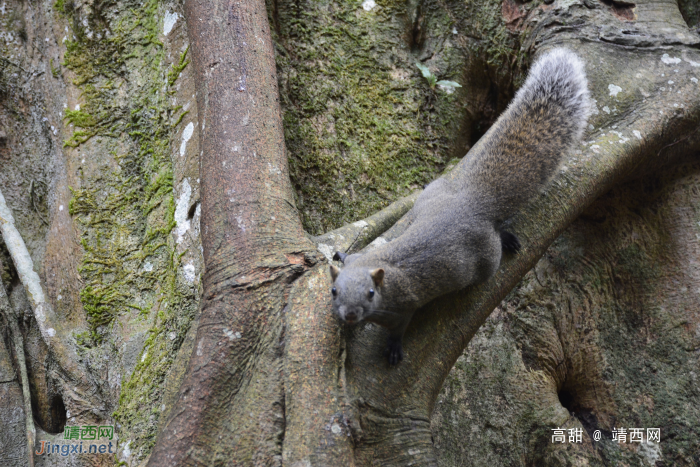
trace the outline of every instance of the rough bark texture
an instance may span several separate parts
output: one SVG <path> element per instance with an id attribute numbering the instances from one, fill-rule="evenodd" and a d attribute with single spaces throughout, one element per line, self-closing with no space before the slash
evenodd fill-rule
<path id="1" fill-rule="evenodd" d="M 588 0 L 522 1 L 365 1 L 171 2 L 120 0 L 113 2 L 8 0 L 0 6 L 0 184 L 56 314 L 66 331 L 58 337 L 79 356 L 86 383 L 78 387 L 46 346 L 7 252 L 0 244 L 0 271 L 24 341 L 38 441 L 61 442 L 64 426 L 117 425 L 118 455 L 36 456 L 36 465 L 281 465 L 698 465 L 698 371 L 700 320 L 698 302 L 698 164 L 675 166 L 697 155 L 700 64 L 697 2 L 665 0 L 630 2 Z M 405 336 L 406 360 L 388 369 L 382 356 L 385 331 L 371 325 L 341 330 L 330 312 L 328 262 L 334 250 L 355 250 L 398 236 L 418 190 L 466 152 L 507 105 L 536 52 L 558 44 L 568 45 L 585 59 L 597 111 L 581 146 L 574 150 L 552 186 L 511 222 L 525 248 L 487 284 L 434 301 L 418 314 Z M 17 360 L 9 339 L 10 324 L 3 321 L 0 354 L 0 465 L 25 465 L 25 419 Z M 618 444 L 610 439 L 614 427 L 661 427 L 659 444 Z M 582 444 L 552 444 L 551 428 L 584 428 Z M 438 78 L 460 82 L 458 90 L 430 85 L 415 63 L 423 63 Z M 596 428 L 604 433 L 601 442 L 591 441 Z"/>

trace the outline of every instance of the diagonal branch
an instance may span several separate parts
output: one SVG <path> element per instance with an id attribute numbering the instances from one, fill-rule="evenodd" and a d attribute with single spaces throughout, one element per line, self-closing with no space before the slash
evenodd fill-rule
<path id="1" fill-rule="evenodd" d="M 364 439 L 356 450 L 356 458 L 366 460 L 381 458 L 385 465 L 405 465 L 409 463 L 432 463 L 429 418 L 444 380 L 470 340 L 492 311 L 527 271 L 531 269 L 553 241 L 586 207 L 612 187 L 648 172 L 681 161 L 700 148 L 700 136 L 694 132 L 700 118 L 700 98 L 693 64 L 700 62 L 700 54 L 692 47 L 683 45 L 667 46 L 662 49 L 625 47 L 602 42 L 579 41 L 571 38 L 564 44 L 573 49 L 586 60 L 592 95 L 597 101 L 598 112 L 591 122 L 584 144 L 570 155 L 562 171 L 543 195 L 535 199 L 514 219 L 511 228 L 520 237 L 524 247 L 518 256 L 505 260 L 495 277 L 484 284 L 437 299 L 418 312 L 404 338 L 407 359 L 395 368 L 388 368 L 382 355 L 386 330 L 370 325 L 353 331 L 348 343 L 348 358 L 344 366 L 349 384 L 358 391 L 354 403 L 360 416 Z M 391 239 L 401 234 L 402 226 L 400 221 L 385 237 Z M 423 435 L 416 434 L 416 427 L 425 428 Z M 389 431 L 396 435 L 390 439 L 385 438 Z M 673 83 L 673 93 L 665 93 Z M 656 18 L 641 17 L 650 22 Z"/>
<path id="2" fill-rule="evenodd" d="M 35 271 L 32 259 L 22 238 L 14 223 L 12 213 L 6 203 L 4 197 L 0 191 L 0 231 L 26 292 L 42 337 L 53 359 L 57 364 L 66 379 L 65 384 L 69 384 L 71 389 L 64 391 L 64 395 L 91 402 L 92 407 L 102 407 L 103 403 L 95 398 L 96 386 L 88 377 L 88 371 L 70 343 L 72 329 L 68 329 L 56 316 L 51 305 L 46 299 L 40 277 Z M 77 388 L 79 394 L 73 394 Z"/>

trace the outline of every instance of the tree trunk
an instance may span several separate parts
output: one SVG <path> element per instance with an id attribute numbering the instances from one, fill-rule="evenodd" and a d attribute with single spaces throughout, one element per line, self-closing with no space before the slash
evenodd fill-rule
<path id="1" fill-rule="evenodd" d="M 50 339 L 3 243 L 0 267 L 14 313 L 3 315 L 4 345 L 0 347 L 2 445 L 26 441 L 19 361 L 8 332 L 14 315 L 24 342 L 37 440 L 61 443 L 65 426 L 116 425 L 117 455 L 80 454 L 60 459 L 68 465 L 261 465 L 693 465 L 700 461 L 698 268 L 698 143 L 700 39 L 694 30 L 700 10 L 695 2 L 475 2 L 209 2 L 186 0 L 184 5 L 126 1 L 81 3 L 59 0 L 55 3 L 7 2 L 0 12 L 4 36 L 0 61 L 0 185 L 59 324 Z M 334 250 L 357 251 L 379 238 L 390 241 L 401 233 L 418 189 L 467 152 L 508 104 L 536 53 L 558 44 L 569 47 L 584 59 L 595 107 L 584 142 L 567 156 L 565 166 L 546 190 L 511 221 L 525 248 L 485 284 L 437 299 L 418 312 L 404 338 L 405 360 L 390 369 L 382 355 L 386 331 L 370 324 L 343 330 L 330 311 L 328 263 Z M 617 443 L 611 433 L 621 427 L 661 428 L 661 443 Z M 460 90 L 429 85 L 414 63 L 426 65 L 436 77 L 462 83 Z M 582 429 L 582 443 L 552 443 L 553 428 Z M 0 448 L 1 465 L 26 465 L 28 452 Z M 56 465 L 58 457 L 34 456 L 35 465 Z"/>

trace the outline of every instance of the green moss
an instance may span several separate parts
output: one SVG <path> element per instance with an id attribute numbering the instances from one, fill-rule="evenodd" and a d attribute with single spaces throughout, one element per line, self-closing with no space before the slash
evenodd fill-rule
<path id="1" fill-rule="evenodd" d="M 190 60 L 186 60 L 186 57 L 189 50 L 189 44 L 181 55 L 179 61 L 177 65 L 173 65 L 172 70 L 169 71 L 167 79 L 169 87 L 173 86 L 180 74 L 184 69 L 190 62 Z"/>
<path id="2" fill-rule="evenodd" d="M 286 144 L 289 151 L 289 168 L 304 226 L 309 233 L 318 234 L 372 214 L 396 199 L 434 179 L 443 169 L 448 159 L 465 154 L 459 132 L 468 113 L 464 106 L 466 87 L 450 94 L 423 78 L 415 63 L 424 60 L 429 65 L 435 84 L 439 80 L 455 81 L 464 85 L 465 55 L 475 52 L 456 42 L 452 28 L 477 19 L 472 32 L 483 37 L 482 47 L 497 72 L 510 76 L 516 42 L 503 23 L 500 2 L 493 1 L 486 12 L 474 5 L 452 2 L 425 9 L 423 30 L 435 35 L 426 39 L 422 49 L 410 49 L 407 43 L 406 2 L 382 1 L 370 12 L 364 11 L 361 0 L 340 3 L 313 2 L 269 4 L 277 57 Z"/>
<path id="3" fill-rule="evenodd" d="M 53 60 L 53 58 L 51 58 L 50 61 L 50 67 L 52 75 L 55 78 L 59 78 L 60 76 L 60 67 L 54 67 Z"/>
<path id="4" fill-rule="evenodd" d="M 289 52 L 276 56 L 280 71 L 285 138 L 289 154 L 290 171 L 305 228 L 311 233 L 316 234 L 371 214 L 437 176 L 449 157 L 445 150 L 450 137 L 452 121 L 441 121 L 434 111 L 436 106 L 456 102 L 456 95 L 432 90 L 415 66 L 415 60 L 392 53 L 392 49 L 403 47 L 401 26 L 390 18 L 406 6 L 382 4 L 381 20 L 375 20 L 373 15 L 357 15 L 362 10 L 361 1 L 334 4 L 332 13 L 322 4 L 305 4 L 301 11 L 291 5 L 279 5 L 279 49 L 285 48 Z M 398 67 L 412 70 L 412 75 L 404 77 L 397 75 Z M 390 60 L 405 60 L 395 67 Z M 384 42 L 376 37 L 393 38 Z"/>
<path id="5" fill-rule="evenodd" d="M 113 415 L 120 425 L 121 439 L 129 439 L 136 458 L 144 458 L 155 441 L 160 402 L 166 374 L 189 327 L 197 307 L 196 290 L 179 280 L 180 259 L 171 233 L 174 226 L 173 173 L 170 151 L 170 140 L 175 127 L 181 122 L 185 111 L 175 117 L 169 98 L 169 90 L 188 63 L 185 50 L 177 64 L 168 71 L 163 46 L 158 39 L 160 29 L 157 0 L 148 0 L 143 4 L 136 1 L 122 2 L 117 16 L 107 17 L 95 9 L 85 12 L 57 3 L 54 7 L 72 23 L 75 40 L 67 41 L 64 65 L 74 76 L 73 83 L 82 90 L 80 108 L 65 111 L 64 122 L 75 129 L 64 146 L 77 147 L 89 144 L 91 154 L 106 154 L 93 163 L 102 165 L 82 179 L 69 204 L 69 211 L 80 230 L 80 239 L 84 254 L 78 270 L 84 286 L 79 293 L 90 329 L 74 336 L 83 353 L 110 352 L 114 324 L 147 319 L 152 325 L 140 360 L 129 379 L 123 381 L 118 407 Z"/>

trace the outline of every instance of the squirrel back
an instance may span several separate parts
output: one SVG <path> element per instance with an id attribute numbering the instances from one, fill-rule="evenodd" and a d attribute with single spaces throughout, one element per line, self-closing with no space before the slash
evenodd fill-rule
<path id="1" fill-rule="evenodd" d="M 584 64 L 575 54 L 566 49 L 558 48 L 543 55 L 533 65 L 525 82 L 505 111 L 447 178 L 466 185 L 479 196 L 488 199 L 488 212 L 500 221 L 509 218 L 543 188 L 557 171 L 568 150 L 581 139 L 591 110 Z"/>
<path id="2" fill-rule="evenodd" d="M 428 185 L 407 215 L 410 225 L 400 237 L 364 254 L 347 255 L 337 252 L 335 257 L 345 263 L 342 271 L 331 264 L 333 309 L 342 321 L 351 324 L 366 320 L 389 328 L 388 357 L 393 366 L 403 358 L 401 340 L 415 310 L 437 297 L 487 280 L 495 273 L 500 263 L 502 250 L 517 251 L 520 245 L 514 234 L 500 230 L 502 221 L 512 216 L 552 178 L 568 150 L 580 140 L 589 114 L 589 97 L 583 63 L 576 55 L 565 49 L 554 49 L 537 60 L 523 85 L 507 109 L 458 165 L 447 175 Z"/>

